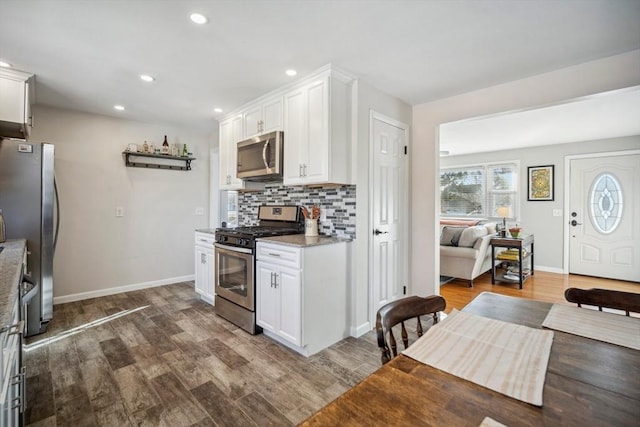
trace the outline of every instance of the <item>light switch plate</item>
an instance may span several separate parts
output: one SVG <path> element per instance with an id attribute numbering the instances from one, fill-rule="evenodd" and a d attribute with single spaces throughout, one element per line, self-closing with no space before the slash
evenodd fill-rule
<path id="1" fill-rule="evenodd" d="M 562 210 L 560 209 L 553 209 L 553 216 L 556 217 L 561 217 L 562 215 Z"/>
<path id="2" fill-rule="evenodd" d="M 118 217 L 123 217 L 124 215 L 124 208 L 120 206 L 119 206 L 115 208 L 115 216 Z"/>
<path id="3" fill-rule="evenodd" d="M 201 216 L 204 215 L 204 208 L 202 207 L 196 207 L 195 211 L 195 215 Z"/>

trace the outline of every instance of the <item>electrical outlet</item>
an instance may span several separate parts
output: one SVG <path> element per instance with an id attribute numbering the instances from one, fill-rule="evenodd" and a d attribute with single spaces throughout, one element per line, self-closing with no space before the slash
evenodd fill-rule
<path id="1" fill-rule="evenodd" d="M 556 217 L 561 217 L 562 215 L 562 210 L 560 209 L 553 209 L 553 216 Z"/>
<path id="2" fill-rule="evenodd" d="M 320 214 L 320 222 L 326 222 L 326 209 L 321 209 Z"/>
<path id="3" fill-rule="evenodd" d="M 195 210 L 195 215 L 201 216 L 204 215 L 204 208 L 202 207 L 196 207 Z"/>
<path id="4" fill-rule="evenodd" d="M 115 216 L 118 217 L 123 217 L 124 215 L 124 208 L 120 206 L 119 206 L 115 208 Z"/>

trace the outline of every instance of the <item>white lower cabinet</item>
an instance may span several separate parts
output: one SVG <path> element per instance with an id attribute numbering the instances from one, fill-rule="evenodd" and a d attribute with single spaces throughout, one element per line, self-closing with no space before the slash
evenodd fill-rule
<path id="1" fill-rule="evenodd" d="M 214 235 L 208 233 L 196 232 L 195 235 L 195 290 L 201 297 L 205 301 L 213 305 L 215 300 L 215 292 L 214 288 L 215 282 L 215 269 L 214 246 L 215 240 Z"/>
<path id="2" fill-rule="evenodd" d="M 323 245 L 300 247 L 277 243 L 258 241 L 256 249 L 256 279 L 257 289 L 256 296 L 257 324 L 262 327 L 264 334 L 306 356 L 314 354 L 348 336 L 347 295 L 347 242 L 342 242 Z"/>
<path id="3" fill-rule="evenodd" d="M 300 271 L 278 266 L 258 260 L 256 264 L 257 276 L 258 325 L 296 345 L 301 346 L 301 319 L 300 315 L 301 301 L 301 280 Z"/>

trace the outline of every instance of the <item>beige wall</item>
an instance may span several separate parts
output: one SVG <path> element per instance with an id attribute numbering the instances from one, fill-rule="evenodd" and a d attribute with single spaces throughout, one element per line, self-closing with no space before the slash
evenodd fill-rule
<path id="1" fill-rule="evenodd" d="M 152 124 L 46 107 L 37 107 L 35 112 L 37 120 L 31 140 L 54 143 L 55 147 L 55 169 L 59 188 L 61 219 L 59 239 L 54 261 L 54 295 L 56 303 L 107 294 L 136 287 L 173 282 L 192 278 L 194 273 L 194 229 L 208 227 L 209 197 L 209 154 L 217 136 L 161 124 Z M 121 152 L 131 143 L 141 144 L 146 140 L 158 146 L 166 133 L 170 142 L 186 143 L 197 159 L 193 161 L 191 171 L 162 170 L 125 167 Z M 115 206 L 124 207 L 124 217 L 115 217 Z M 195 215 L 196 207 L 204 207 L 204 215 Z"/>
<path id="2" fill-rule="evenodd" d="M 640 84 L 640 50 L 631 52 L 508 83 L 413 107 L 413 148 L 411 181 L 412 185 L 411 202 L 411 226 L 412 240 L 410 266 L 411 272 L 410 285 L 412 294 L 424 295 L 438 293 L 438 229 L 436 220 L 439 209 L 438 186 L 439 157 L 438 126 L 443 123 L 497 113 L 546 105 L 569 99 Z"/>

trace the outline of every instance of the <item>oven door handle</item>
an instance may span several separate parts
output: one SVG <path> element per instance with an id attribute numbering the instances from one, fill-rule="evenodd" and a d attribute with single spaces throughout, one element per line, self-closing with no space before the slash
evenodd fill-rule
<path id="1" fill-rule="evenodd" d="M 232 246 L 224 245 L 219 243 L 215 243 L 214 247 L 221 249 L 233 252 L 237 252 L 247 254 L 253 254 L 252 249 L 236 247 Z"/>

